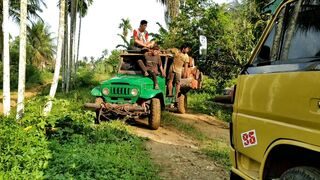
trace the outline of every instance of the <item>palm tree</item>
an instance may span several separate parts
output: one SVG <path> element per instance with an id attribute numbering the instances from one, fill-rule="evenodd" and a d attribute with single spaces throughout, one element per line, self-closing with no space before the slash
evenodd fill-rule
<path id="1" fill-rule="evenodd" d="M 28 42 L 29 42 L 32 49 L 33 55 L 31 58 L 33 63 L 36 67 L 41 68 L 45 67 L 47 64 L 51 64 L 53 61 L 54 51 L 55 47 L 53 42 L 54 38 L 51 37 L 53 33 L 50 33 L 48 27 L 41 21 L 36 22 L 32 27 L 28 29 Z"/>
<path id="2" fill-rule="evenodd" d="M 87 13 L 88 8 L 93 2 L 93 0 L 66 0 L 65 3 L 66 3 L 65 10 L 66 8 L 66 13 L 70 13 L 71 23 L 70 32 L 70 36 L 69 38 L 68 21 L 68 17 L 65 17 L 65 26 L 66 32 L 65 30 L 64 52 L 63 74 L 64 75 L 63 82 L 63 91 L 67 92 L 67 94 L 70 88 L 71 75 L 74 79 L 75 78 L 76 66 L 78 60 L 79 54 L 80 41 L 81 31 L 82 19 Z M 79 14 L 79 29 L 78 33 L 77 44 L 76 43 L 76 33 L 77 11 Z"/>
<path id="3" fill-rule="evenodd" d="M 68 1 L 65 1 L 65 17 L 64 15 L 65 20 L 64 24 L 65 28 L 64 41 L 64 57 L 63 61 L 64 67 L 63 71 L 64 71 L 63 75 L 64 75 L 63 79 L 64 79 L 63 83 L 66 83 L 61 86 L 63 86 L 62 89 L 63 89 L 62 91 L 67 93 L 69 92 L 70 80 L 70 67 L 69 50 L 69 40 L 68 15 L 67 16 L 68 8 Z"/>
<path id="4" fill-rule="evenodd" d="M 18 91 L 18 95 L 17 110 L 16 119 L 18 119 L 22 118 L 24 111 L 24 100 L 25 86 L 26 66 L 26 44 L 27 36 L 26 38 L 27 22 L 27 0 L 21 0 L 20 5 L 20 47 L 19 54 L 19 72 Z"/>
<path id="5" fill-rule="evenodd" d="M 169 22 L 174 19 L 174 18 L 178 16 L 179 12 L 180 3 L 181 4 L 185 2 L 185 1 L 182 0 L 181 3 L 180 0 L 158 0 L 156 1 L 161 3 L 161 4 L 165 5 L 166 9 L 165 16 L 166 14 L 166 19 L 170 20 L 169 21 Z"/>
<path id="6" fill-rule="evenodd" d="M 10 68 L 9 49 L 9 33 L 8 29 L 9 13 L 9 0 L 3 0 L 3 22 L 2 26 L 3 34 L 3 79 L 3 112 L 5 116 L 8 116 L 10 113 Z"/>
<path id="7" fill-rule="evenodd" d="M 88 9 L 91 4 L 92 6 L 93 0 L 79 0 L 78 3 L 79 22 L 78 36 L 77 40 L 78 39 L 77 47 L 76 60 L 77 61 L 79 60 L 79 56 L 80 40 L 81 34 L 82 22 L 82 18 L 86 16 L 87 14 Z"/>
<path id="8" fill-rule="evenodd" d="M 45 5 L 44 0 L 29 0 L 28 3 L 28 7 L 27 11 L 28 17 L 27 15 L 28 20 L 35 19 L 41 19 L 41 18 L 38 13 L 38 12 L 42 12 L 41 6 L 42 4 L 45 8 L 46 7 L 46 3 Z M 15 22 L 19 23 L 20 19 L 20 0 L 10 0 L 9 3 L 9 15 Z M 2 58 L 3 46 L 3 30 L 1 25 L 0 27 L 0 58 Z M 0 1 L 0 7 L 3 7 L 3 1 Z M 0 19 L 0 24 L 4 23 L 3 22 L 3 20 L 1 17 Z"/>
<path id="9" fill-rule="evenodd" d="M 71 3 L 71 12 L 70 16 L 71 20 L 70 39 L 70 49 L 69 53 L 70 65 L 70 76 L 72 81 L 71 81 L 72 83 L 74 79 L 72 78 L 75 78 L 75 44 L 75 40 L 76 24 L 77 18 L 76 14 L 77 10 L 77 1 L 79 0 L 72 0 Z"/>
<path id="10" fill-rule="evenodd" d="M 121 44 L 116 46 L 116 48 L 123 47 L 127 49 L 129 48 L 131 44 L 130 43 L 127 39 L 127 37 L 130 29 L 130 31 L 132 31 L 132 27 L 130 21 L 130 19 L 129 18 L 125 19 L 123 18 L 122 17 L 121 22 L 119 25 L 119 29 L 123 28 L 122 29 L 122 34 L 118 34 L 122 39 L 124 43 L 123 45 Z"/>
<path id="11" fill-rule="evenodd" d="M 45 106 L 44 111 L 44 115 L 48 115 L 50 112 L 52 108 L 53 100 L 54 99 L 58 84 L 59 77 L 61 64 L 62 54 L 64 34 L 65 27 L 64 29 L 65 24 L 64 22 L 66 13 L 65 10 L 65 0 L 60 0 L 60 7 L 59 24 L 58 37 L 57 56 L 56 62 L 54 75 L 53 79 L 53 83 L 52 83 L 49 96 L 49 100 Z"/>
<path id="12" fill-rule="evenodd" d="M 123 31 L 122 35 L 126 38 L 127 38 L 129 29 L 131 32 L 132 28 L 131 23 L 130 24 L 130 19 L 128 18 L 126 19 L 122 18 L 121 21 L 122 21 L 119 25 L 119 29 L 121 29 L 121 27 Z"/>
<path id="13" fill-rule="evenodd" d="M 303 0 L 298 0 L 296 4 L 292 13 L 292 15 L 288 25 L 286 37 L 286 40 L 284 44 L 283 51 L 281 55 L 281 60 L 288 60 L 289 52 L 289 50 L 293 37 L 297 23 L 298 15 L 302 5 Z"/>

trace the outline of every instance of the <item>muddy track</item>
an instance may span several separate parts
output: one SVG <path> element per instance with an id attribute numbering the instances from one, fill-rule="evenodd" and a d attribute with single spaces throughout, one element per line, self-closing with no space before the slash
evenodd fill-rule
<path id="1" fill-rule="evenodd" d="M 150 154 L 152 159 L 156 164 L 160 166 L 160 172 L 159 174 L 161 179 L 208 179 L 212 180 L 229 179 L 228 171 L 210 158 L 205 155 L 201 152 L 201 148 L 204 142 L 200 142 L 182 132 L 179 131 L 171 127 L 160 127 L 158 130 L 154 131 L 148 129 L 145 121 L 136 121 L 131 128 L 134 133 L 139 136 L 150 139 L 146 142 L 146 146 Z M 172 114 L 182 120 L 186 123 L 190 124 L 200 131 L 211 140 L 217 140 L 227 142 L 229 138 L 228 131 L 228 124 L 215 119 L 214 117 L 203 114 Z"/>

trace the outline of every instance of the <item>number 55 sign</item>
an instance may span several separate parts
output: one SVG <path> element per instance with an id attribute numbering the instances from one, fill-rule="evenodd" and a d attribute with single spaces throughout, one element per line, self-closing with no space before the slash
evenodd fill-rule
<path id="1" fill-rule="evenodd" d="M 250 131 L 242 133 L 241 136 L 243 145 L 245 148 L 257 145 L 258 142 L 257 141 L 256 133 L 255 130 L 250 130 Z"/>

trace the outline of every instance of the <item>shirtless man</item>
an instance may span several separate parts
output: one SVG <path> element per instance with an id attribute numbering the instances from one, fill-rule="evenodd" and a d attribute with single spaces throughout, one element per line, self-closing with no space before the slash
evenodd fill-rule
<path id="1" fill-rule="evenodd" d="M 153 49 L 148 50 L 144 55 L 146 61 L 144 65 L 144 63 L 142 60 L 138 60 L 139 67 L 141 68 L 144 74 L 144 76 L 149 76 L 150 74 L 154 82 L 154 89 L 159 89 L 159 87 L 157 79 L 157 75 L 159 75 L 160 74 L 158 70 L 160 69 L 162 77 L 165 77 L 165 73 L 163 68 L 162 65 L 161 59 L 159 53 L 160 53 L 159 48 L 156 44 Z"/>
<path id="2" fill-rule="evenodd" d="M 154 41 L 152 41 L 150 42 L 148 38 L 149 38 L 149 35 L 147 31 L 146 30 L 148 22 L 146 20 L 142 20 L 140 23 L 140 24 L 139 28 L 133 31 L 134 45 L 135 47 L 140 48 L 152 48 L 154 45 L 155 44 Z"/>
<path id="3" fill-rule="evenodd" d="M 188 66 L 189 62 L 189 58 L 188 53 L 190 51 L 190 47 L 187 45 L 185 44 L 181 46 L 180 51 L 177 49 L 171 49 L 171 52 L 174 53 L 174 61 L 171 66 L 169 71 L 168 90 L 168 96 L 170 97 L 174 96 L 172 95 L 173 87 L 173 80 L 175 79 L 176 88 L 176 92 L 177 98 L 180 91 L 180 85 L 181 77 L 184 77 L 186 76 Z M 182 76 L 182 72 L 184 72 L 184 75 Z"/>

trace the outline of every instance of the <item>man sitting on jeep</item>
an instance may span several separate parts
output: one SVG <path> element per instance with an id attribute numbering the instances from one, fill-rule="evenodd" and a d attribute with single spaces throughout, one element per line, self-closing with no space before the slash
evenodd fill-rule
<path id="1" fill-rule="evenodd" d="M 155 44 L 154 41 L 150 41 L 148 40 L 149 36 L 148 32 L 146 30 L 148 22 L 146 20 L 142 20 L 140 23 L 140 24 L 139 28 L 133 31 L 133 35 L 134 45 L 136 48 L 152 48 L 154 45 Z"/>
<path id="2" fill-rule="evenodd" d="M 177 98 L 180 91 L 180 85 L 181 77 L 184 77 L 182 78 L 186 77 L 187 70 L 189 62 L 189 58 L 188 54 L 190 50 L 190 47 L 187 45 L 185 44 L 181 46 L 180 51 L 179 50 L 175 48 L 169 50 L 174 54 L 174 61 L 171 66 L 169 70 L 168 90 L 168 97 L 172 97 L 173 83 L 174 78 L 175 80 L 176 88 L 176 92 Z M 182 72 L 184 72 L 184 75 L 182 76 Z"/>
<path id="3" fill-rule="evenodd" d="M 148 51 L 144 53 L 145 61 L 146 59 L 145 65 L 144 62 L 142 60 L 138 60 L 139 67 L 140 67 L 143 72 L 144 76 L 149 76 L 150 74 L 154 82 L 154 89 L 159 89 L 159 87 L 157 79 L 157 75 L 159 75 L 159 67 L 161 72 L 162 77 L 165 77 L 165 73 L 163 68 L 162 65 L 161 59 L 159 55 L 160 51 L 159 52 L 159 47 L 160 46 L 156 45 L 151 49 L 147 50 Z"/>

